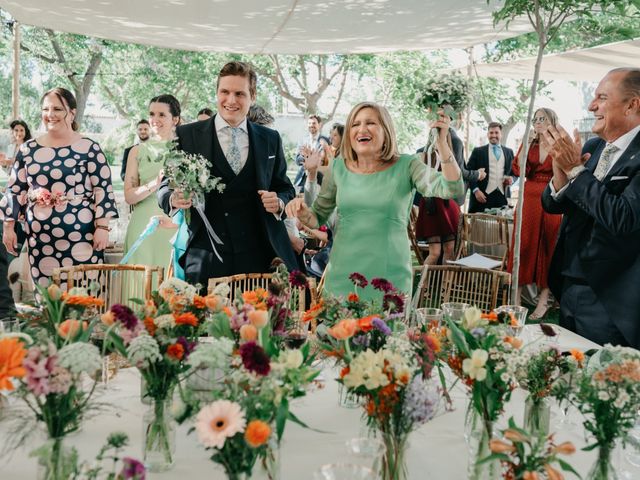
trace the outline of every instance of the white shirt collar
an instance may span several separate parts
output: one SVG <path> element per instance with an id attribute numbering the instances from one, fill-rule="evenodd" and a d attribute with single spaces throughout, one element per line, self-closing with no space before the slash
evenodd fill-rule
<path id="1" fill-rule="evenodd" d="M 619 148 L 618 152 L 624 152 L 629 146 L 633 140 L 640 131 L 640 125 L 637 126 L 620 137 L 611 143 L 612 144 Z"/>
<path id="2" fill-rule="evenodd" d="M 226 120 L 219 114 L 215 114 L 214 123 L 216 132 L 219 132 L 225 128 L 230 126 Z M 247 122 L 246 116 L 238 126 L 239 128 L 246 133 L 248 133 Z"/>

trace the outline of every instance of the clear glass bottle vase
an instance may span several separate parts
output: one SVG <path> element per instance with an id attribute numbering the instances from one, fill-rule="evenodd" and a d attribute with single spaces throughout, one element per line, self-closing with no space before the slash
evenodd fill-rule
<path id="1" fill-rule="evenodd" d="M 151 472 L 161 472 L 169 470 L 174 465 L 175 451 L 176 423 L 171 416 L 170 411 L 171 400 L 166 399 L 154 399 L 150 407 L 143 417 L 143 455 L 145 467 Z"/>

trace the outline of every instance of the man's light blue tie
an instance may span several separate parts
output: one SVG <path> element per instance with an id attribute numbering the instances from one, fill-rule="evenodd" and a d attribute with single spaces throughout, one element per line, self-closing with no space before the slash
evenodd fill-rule
<path id="1" fill-rule="evenodd" d="M 242 167 L 241 162 L 241 156 L 240 149 L 238 143 L 238 136 L 241 130 L 239 127 L 234 127 L 228 126 L 231 130 L 231 143 L 226 156 L 229 164 L 236 175 L 239 173 Z"/>
<path id="2" fill-rule="evenodd" d="M 598 161 L 598 163 L 594 172 L 594 176 L 601 181 L 605 177 L 611 163 L 612 158 L 614 153 L 620 148 L 613 144 L 608 144 L 604 149 Z"/>
<path id="3" fill-rule="evenodd" d="M 500 159 L 502 152 L 502 150 L 500 146 L 498 145 L 492 145 L 493 149 L 494 157 L 498 160 Z"/>

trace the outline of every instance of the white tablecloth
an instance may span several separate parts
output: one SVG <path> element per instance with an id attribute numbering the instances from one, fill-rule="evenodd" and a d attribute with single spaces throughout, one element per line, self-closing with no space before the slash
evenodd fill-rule
<path id="1" fill-rule="evenodd" d="M 349 461 L 344 446 L 346 440 L 366 434 L 361 422 L 361 410 L 343 408 L 338 405 L 337 383 L 332 379 L 336 371 L 326 370 L 324 376 L 327 380 L 325 386 L 294 403 L 293 410 L 298 417 L 312 427 L 328 432 L 323 434 L 302 428 L 291 422 L 287 424 L 281 455 L 282 480 L 309 480 L 313 478 L 312 472 L 323 464 Z M 453 390 L 455 411 L 443 413 L 411 435 L 408 455 L 409 479 L 466 479 L 467 449 L 463 439 L 466 396 L 462 389 Z M 146 408 L 139 400 L 139 375 L 135 369 L 127 369 L 119 372 L 116 378 L 96 400 L 111 403 L 111 410 L 85 422 L 82 431 L 69 437 L 69 442 L 77 447 L 83 459 L 93 458 L 109 432 L 124 431 L 130 436 L 130 447 L 125 450 L 124 454 L 141 458 L 142 416 Z M 178 427 L 176 463 L 171 471 L 160 474 L 147 474 L 150 479 L 225 479 L 222 471 L 208 459 L 207 453 L 197 442 L 195 434 L 187 435 L 188 425 Z M 28 451 L 38 445 L 42 438 L 36 438 L 31 446 L 17 451 L 10 460 L 0 459 L 0 479 L 34 479 L 36 470 L 35 461 L 27 456 Z M 598 346 L 566 330 L 562 330 L 558 343 L 562 349 L 577 348 L 584 350 Z M 579 449 L 586 444 L 582 427 L 564 425 L 555 438 L 560 442 L 570 439 Z M 518 423 L 522 421 L 524 392 L 517 389 L 513 394 L 503 420 L 513 415 Z M 592 464 L 595 453 L 579 451 L 568 459 L 580 474 L 584 476 Z M 640 470 L 624 461 L 624 467 L 632 474 L 628 478 L 640 478 Z M 552 432 L 557 429 L 557 416 L 552 413 Z M 581 424 L 579 413 L 572 412 L 576 426 Z M 525 330 L 529 336 L 538 327 L 528 326 Z M 4 443 L 4 433 L 0 430 L 0 441 Z"/>

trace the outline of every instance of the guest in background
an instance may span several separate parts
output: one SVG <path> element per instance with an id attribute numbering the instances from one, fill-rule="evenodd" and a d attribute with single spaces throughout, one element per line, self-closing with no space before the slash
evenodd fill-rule
<path id="1" fill-rule="evenodd" d="M 443 165 L 442 172 L 428 171 L 426 165 L 416 155 L 399 155 L 393 122 L 386 108 L 371 102 L 363 102 L 353 107 L 347 119 L 341 154 L 332 164 L 322 186 L 321 192 L 310 209 L 301 197 L 290 201 L 286 210 L 288 216 L 296 216 L 307 228 L 316 229 L 323 224 L 337 206 L 339 214 L 338 226 L 326 272 L 325 291 L 334 295 L 346 295 L 354 290 L 348 275 L 356 271 L 369 278 L 382 277 L 392 282 L 399 291 L 406 295 L 410 295 L 412 277 L 410 247 L 407 229 L 409 210 L 415 188 L 427 196 L 452 197 L 461 193 L 463 188 L 460 170 L 446 139 L 449 124 L 441 119 L 431 126 L 441 128 L 438 143 Z M 379 294 L 369 286 L 358 292 L 362 298 L 375 298 Z M 362 254 L 365 245 L 367 254 Z"/>
<path id="2" fill-rule="evenodd" d="M 487 133 L 489 144 L 474 148 L 467 163 L 467 169 L 478 172 L 478 178 L 469 182 L 469 187 L 472 193 L 469 204 L 469 213 L 483 212 L 487 209 L 494 208 L 500 208 L 507 205 L 507 199 L 504 192 L 512 182 L 511 171 L 514 155 L 512 150 L 501 145 L 502 131 L 502 125 L 496 121 L 488 124 Z"/>
<path id="3" fill-rule="evenodd" d="M 8 265 L 9 263 L 6 249 L 4 245 L 0 245 L 0 321 L 13 317 L 16 312 L 12 291 L 9 285 L 8 270 Z"/>
<path id="4" fill-rule="evenodd" d="M 6 153 L 0 153 L 0 167 L 8 169 L 12 166 L 19 147 L 25 142 L 31 139 L 32 137 L 30 130 L 26 122 L 22 120 L 15 120 L 10 123 L 11 135 L 11 139 Z"/>
<path id="5" fill-rule="evenodd" d="M 553 176 L 552 159 L 546 146 L 541 143 L 541 135 L 550 126 L 554 127 L 559 123 L 556 113 L 548 108 L 541 108 L 535 111 L 533 120 L 534 134 L 530 142 L 524 175 L 526 181 L 520 183 L 520 188 L 524 188 L 524 198 L 522 210 L 522 222 L 518 295 L 519 300 L 522 286 L 535 283 L 539 292 L 538 302 L 535 309 L 528 318 L 539 321 L 547 312 L 549 295 L 548 274 L 562 219 L 560 215 L 554 215 L 543 211 L 541 200 L 545 188 Z M 523 176 L 518 162 L 523 149 L 522 144 L 512 164 L 512 173 L 517 176 Z M 513 272 L 513 237 L 508 262 L 508 271 Z"/>
<path id="6" fill-rule="evenodd" d="M 3 243 L 10 254 L 17 256 L 15 223 L 22 214 L 26 219 L 31 273 L 35 284 L 47 286 L 54 268 L 82 264 L 95 264 L 103 262 L 103 253 L 108 243 L 109 219 L 118 215 L 111 182 L 110 168 L 100 146 L 92 140 L 78 134 L 75 119 L 77 106 L 75 98 L 71 92 L 63 88 L 55 88 L 43 94 L 41 116 L 47 133 L 37 139 L 28 141 L 21 146 L 14 161 L 5 198 L 0 203 L 0 215 L 4 220 Z"/>
<path id="7" fill-rule="evenodd" d="M 320 116 L 315 114 L 309 116 L 307 120 L 307 125 L 308 135 L 299 141 L 297 148 L 296 163 L 300 167 L 298 172 L 294 181 L 294 186 L 299 191 L 303 191 L 306 178 L 306 174 L 304 166 L 304 151 L 309 148 L 316 150 L 323 150 L 323 145 L 322 140 L 327 143 L 329 143 L 328 139 L 321 134 L 322 128 L 322 121 Z"/>
<path id="8" fill-rule="evenodd" d="M 150 99 L 149 108 L 149 118 L 152 136 L 150 140 L 133 147 L 129 155 L 124 186 L 125 201 L 133 207 L 124 242 L 124 252 L 126 256 L 132 246 L 144 231 L 152 218 L 156 217 L 160 221 L 158 228 L 146 238 L 129 258 L 127 263 L 167 267 L 170 263 L 172 247 L 171 240 L 176 231 L 177 225 L 159 208 L 155 194 L 161 183 L 163 175 L 162 164 L 157 157 L 172 146 L 171 142 L 175 136 L 175 130 L 180 118 L 180 104 L 173 95 L 165 94 Z"/>
<path id="9" fill-rule="evenodd" d="M 141 119 L 136 126 L 136 134 L 138 138 L 138 143 L 143 143 L 147 141 L 150 137 L 150 126 L 149 122 L 145 119 Z M 134 145 L 132 145 L 124 149 L 123 158 L 121 164 L 121 170 L 120 175 L 122 180 L 125 181 L 125 176 L 128 157 L 130 152 Z"/>
<path id="10" fill-rule="evenodd" d="M 443 262 L 453 259 L 455 243 L 458 231 L 460 219 L 460 205 L 464 203 L 464 192 L 453 199 L 449 199 L 434 197 L 424 197 L 417 192 L 413 202 L 418 205 L 418 214 L 415 227 L 416 236 L 417 240 L 426 242 L 429 246 L 428 256 L 425 262 L 430 265 L 439 264 L 441 257 Z M 453 129 L 449 126 L 452 119 L 446 114 L 444 109 L 440 108 L 437 113 L 440 122 L 447 125 L 447 143 L 461 171 L 463 180 L 465 180 L 464 153 L 464 145 Z M 426 165 L 430 161 L 432 168 L 439 169 L 441 156 L 437 144 L 431 159 L 427 159 L 423 147 L 417 150 Z"/>
<path id="11" fill-rule="evenodd" d="M 212 109 L 207 107 L 205 107 L 198 112 L 197 117 L 197 121 L 200 121 L 207 120 L 213 117 L 214 113 Z"/>

